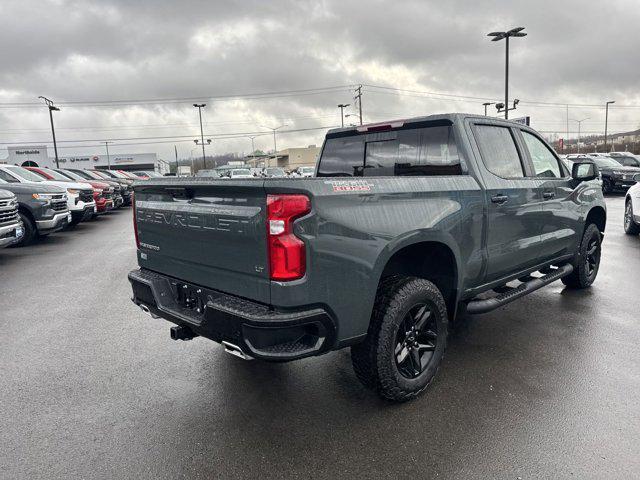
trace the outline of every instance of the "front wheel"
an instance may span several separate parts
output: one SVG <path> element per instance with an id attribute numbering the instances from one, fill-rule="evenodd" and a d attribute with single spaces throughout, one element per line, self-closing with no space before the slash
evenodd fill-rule
<path id="1" fill-rule="evenodd" d="M 598 273 L 601 256 L 601 234 L 596 224 L 589 224 L 584 231 L 582 239 L 578 249 L 578 253 L 575 262 L 573 272 L 569 275 L 562 278 L 562 282 L 569 287 L 574 288 L 587 288 L 593 283 Z"/>
<path id="2" fill-rule="evenodd" d="M 363 343 L 353 346 L 351 350 L 352 363 L 357 377 L 365 385 L 377 391 L 383 398 L 394 401 L 404 401 L 414 398 L 426 388 L 435 375 L 444 355 L 446 349 L 448 321 L 445 303 L 442 295 L 436 286 L 427 280 L 411 277 L 395 277 L 382 282 L 379 288 L 367 337 Z"/>
<path id="3" fill-rule="evenodd" d="M 631 199 L 628 199 L 625 206 L 624 225 L 624 229 L 626 234 L 631 235 L 636 235 L 640 234 L 640 226 L 634 220 L 634 214 Z"/>

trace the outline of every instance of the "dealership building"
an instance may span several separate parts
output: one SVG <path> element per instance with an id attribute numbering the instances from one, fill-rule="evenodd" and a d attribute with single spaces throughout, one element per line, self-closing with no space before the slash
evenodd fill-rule
<path id="1" fill-rule="evenodd" d="M 158 159 L 156 153 L 137 153 L 127 154 L 115 153 L 108 156 L 106 154 L 72 155 L 59 156 L 59 168 L 104 169 L 108 168 L 126 170 L 154 170 L 160 173 L 165 173 L 164 170 L 168 170 L 168 164 Z M 0 163 L 23 166 L 31 166 L 55 168 L 56 164 L 55 157 L 49 156 L 48 146 L 9 146 L 7 158 L 0 158 Z"/>

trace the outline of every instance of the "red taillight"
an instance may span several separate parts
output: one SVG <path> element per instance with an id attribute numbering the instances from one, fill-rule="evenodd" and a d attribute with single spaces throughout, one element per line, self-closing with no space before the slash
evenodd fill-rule
<path id="1" fill-rule="evenodd" d="M 136 210 L 135 197 L 134 192 L 132 192 L 131 197 L 132 206 L 133 214 L 133 223 L 134 233 L 136 245 L 138 249 L 140 248 L 140 244 L 138 234 L 137 221 Z"/>
<path id="2" fill-rule="evenodd" d="M 267 229 L 270 269 L 270 279 L 284 281 L 298 279 L 304 276 L 306 268 L 306 255 L 304 242 L 293 234 L 293 220 L 310 212 L 311 206 L 309 198 L 305 195 L 293 194 L 284 194 L 280 195 L 267 195 Z"/>

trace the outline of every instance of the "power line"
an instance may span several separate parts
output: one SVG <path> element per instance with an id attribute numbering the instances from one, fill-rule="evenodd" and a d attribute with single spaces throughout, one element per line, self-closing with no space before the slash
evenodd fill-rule
<path id="1" fill-rule="evenodd" d="M 178 141 L 182 139 L 192 141 L 193 135 L 182 135 L 178 136 L 135 137 L 96 139 L 86 139 L 66 140 L 58 141 L 58 143 L 68 143 L 81 144 L 87 142 L 99 142 L 103 144 L 104 141 L 121 142 L 143 140 L 161 140 Z M 220 139 L 240 138 L 247 137 L 251 135 L 258 136 L 271 135 L 271 132 L 257 131 L 252 131 L 248 132 L 237 132 L 222 134 L 207 134 L 203 136 Z M 327 126 L 304 128 L 284 130 L 280 130 L 279 133 L 297 133 L 309 131 L 322 130 L 337 128 L 336 124 Z M 30 141 L 26 142 L 16 141 L 10 142 L 0 142 L 0 145 L 26 144 L 31 145 L 47 145 L 51 143 L 50 141 Z M 84 145 L 76 145 L 81 148 Z"/>
<path id="2" fill-rule="evenodd" d="M 210 102 L 221 101 L 226 101 L 236 99 L 264 99 L 279 98 L 293 96 L 299 96 L 314 95 L 326 93 L 332 93 L 340 91 L 351 91 L 356 85 L 339 85 L 341 86 L 323 87 L 310 89 L 275 91 L 271 92 L 219 95 L 209 95 L 194 97 L 170 98 L 138 99 L 108 100 L 78 101 L 64 101 L 58 102 L 59 105 L 66 106 L 83 107 L 110 106 L 147 105 L 181 103 L 191 103 L 195 101 L 201 101 L 205 100 Z M 36 108 L 42 105 L 35 102 L 6 102 L 0 104 L 0 108 Z"/>

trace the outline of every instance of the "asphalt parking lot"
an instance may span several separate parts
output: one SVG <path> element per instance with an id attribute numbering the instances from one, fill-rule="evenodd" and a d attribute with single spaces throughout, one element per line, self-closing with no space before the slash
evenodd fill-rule
<path id="1" fill-rule="evenodd" d="M 220 346 L 203 338 L 181 343 L 169 339 L 169 323 L 147 317 L 130 302 L 130 287 L 125 274 L 136 265 L 130 208 L 81 225 L 72 233 L 58 233 L 31 247 L 0 251 L 0 362 L 0 478 L 334 478 L 341 475 L 356 478 L 640 478 L 640 247 L 640 237 L 625 236 L 622 229 L 623 197 L 608 197 L 609 212 L 601 268 L 594 287 L 586 291 L 568 291 L 558 282 L 490 314 L 466 318 L 452 336 L 444 363 L 427 393 L 409 404 L 389 405 L 362 387 L 353 375 L 348 350 L 288 364 L 245 362 L 224 353 Z"/>

